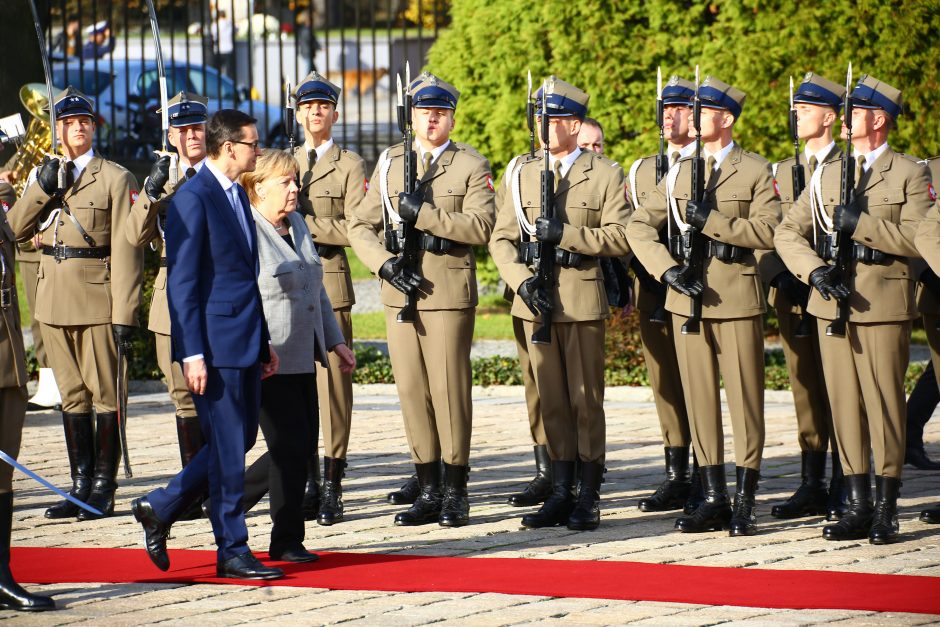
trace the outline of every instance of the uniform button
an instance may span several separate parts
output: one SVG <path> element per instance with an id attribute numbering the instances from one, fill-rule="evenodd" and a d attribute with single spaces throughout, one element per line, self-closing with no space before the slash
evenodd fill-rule
<path id="1" fill-rule="evenodd" d="M 299 267 L 300 270 L 304 270 L 305 268 L 306 267 L 302 264 L 300 264 Z"/>
<path id="2" fill-rule="evenodd" d="M 884 199 L 885 203 L 886 202 L 889 200 L 886 196 Z"/>
<path id="3" fill-rule="evenodd" d="M 60 226 L 64 226 L 64 222 L 63 221 L 59 221 L 58 224 Z"/>
<path id="4" fill-rule="evenodd" d="M 308 311 L 314 311 L 315 307 L 311 305 L 309 306 L 308 307 Z"/>
<path id="5" fill-rule="evenodd" d="M 89 206 L 94 206 L 94 203 L 90 201 L 89 204 Z"/>
<path id="6" fill-rule="evenodd" d="M 326 194 L 329 194 L 330 193 L 328 189 L 326 190 L 324 190 L 325 195 Z"/>
<path id="7" fill-rule="evenodd" d="M 732 194 L 732 198 L 737 198 L 737 195 L 736 194 Z"/>
<path id="8" fill-rule="evenodd" d="M 582 206 L 586 206 L 586 202 L 582 202 L 582 204 L 581 202 Z"/>

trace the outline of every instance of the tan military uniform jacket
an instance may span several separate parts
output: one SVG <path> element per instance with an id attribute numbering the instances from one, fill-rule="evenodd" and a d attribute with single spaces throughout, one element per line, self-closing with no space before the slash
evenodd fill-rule
<path id="1" fill-rule="evenodd" d="M 769 164 L 763 157 L 746 151 L 736 144 L 721 164 L 716 180 L 711 181 L 705 195 L 713 208 L 705 225 L 704 235 L 720 242 L 756 250 L 771 249 L 773 245 L 773 233 L 780 221 L 780 204 Z M 727 263 L 714 259 L 705 259 L 703 278 L 702 315 L 704 319 L 731 319 L 762 315 L 766 307 L 755 255 L 747 255 L 741 263 Z M 666 270 L 681 263 L 673 258 L 668 249 L 660 243 L 658 233 L 671 218 L 666 196 L 667 176 L 650 195 L 648 202 L 636 211 L 627 231 L 631 246 L 642 263 L 655 278 L 660 279 Z M 682 159 L 674 167 L 679 168 L 674 191 L 680 215 L 684 217 L 687 202 L 692 198 L 692 159 Z M 690 312 L 690 299 L 670 288 L 667 292 L 666 310 L 687 317 Z M 679 231 L 673 223 L 672 234 Z"/>
<path id="2" fill-rule="evenodd" d="M 20 319 L 16 286 L 14 233 L 7 221 L 6 212 L 0 207 L 0 251 L 6 271 L 1 278 L 0 289 L 10 290 L 11 302 L 9 307 L 5 308 L 0 307 L 0 365 L 0 388 L 18 388 L 26 385 L 28 380 L 25 365 L 25 352 Z"/>
<path id="3" fill-rule="evenodd" d="M 630 253 L 624 232 L 633 207 L 625 196 L 624 174 L 620 166 L 591 151 L 582 151 L 567 173 L 555 187 L 555 215 L 566 224 L 559 247 L 565 250 L 590 256 L 621 256 Z M 587 259 L 580 266 L 569 268 L 555 267 L 557 288 L 554 292 L 554 321 L 573 322 L 605 319 L 610 315 L 602 273 L 597 259 Z M 518 244 L 521 238 L 512 191 L 508 190 L 503 196 L 489 250 L 506 284 L 514 290 L 534 273 L 530 268 L 518 260 Z M 541 174 L 544 167 L 541 158 L 520 164 L 518 172 L 521 203 L 528 221 L 533 224 L 540 214 Z M 538 319 L 516 294 L 511 311 L 513 316 L 530 321 Z"/>
<path id="4" fill-rule="evenodd" d="M 67 326 L 105 324 L 109 323 L 136 326 L 140 300 L 143 259 L 142 251 L 131 245 L 125 236 L 125 223 L 137 194 L 137 184 L 133 175 L 121 166 L 95 155 L 74 184 L 65 194 L 64 199 L 74 216 L 98 246 L 111 246 L 110 259 L 67 259 L 59 263 L 50 255 L 41 255 L 36 301 L 35 319 L 48 325 Z M 36 182 L 26 189 L 8 216 L 18 241 L 25 241 L 33 237 L 42 222 L 59 203 L 46 194 Z M 52 245 L 55 236 L 60 244 L 69 247 L 89 247 L 69 217 L 61 212 L 57 219 L 43 234 L 44 245 Z"/>
<path id="5" fill-rule="evenodd" d="M 940 316 L 940 296 L 936 295 L 925 287 L 923 283 L 918 282 L 915 297 L 919 313 L 936 316 Z M 934 187 L 940 182 L 940 156 L 927 160 L 927 164 L 932 180 Z M 915 279 L 920 277 L 923 271 L 927 269 L 928 265 L 925 259 L 915 258 L 911 260 L 912 264 L 912 275 Z"/>
<path id="6" fill-rule="evenodd" d="M 914 247 L 915 231 L 934 202 L 929 196 L 930 175 L 926 167 L 888 148 L 862 177 L 857 193 L 857 202 L 862 212 L 853 240 L 891 255 L 885 262 L 878 264 L 852 263 L 851 295 L 849 299 L 851 321 L 859 323 L 898 322 L 915 318 L 914 289 L 915 280 L 908 257 L 920 255 Z M 813 224 L 809 196 L 811 189 L 810 184 L 782 222 L 774 238 L 778 254 L 797 278 L 808 283 L 811 271 L 827 264 L 816 253 L 813 247 Z M 821 189 L 825 212 L 830 216 L 840 201 L 841 163 L 840 159 L 828 163 L 822 173 Z M 835 299 L 826 302 L 816 290 L 812 290 L 807 311 L 816 317 L 828 320 L 836 319 L 837 304 Z"/>
<path id="7" fill-rule="evenodd" d="M 306 217 L 306 222 L 316 244 L 343 247 L 350 246 L 347 231 L 347 218 L 365 195 L 366 186 L 365 163 L 360 156 L 334 144 L 324 156 L 315 163 L 313 169 L 309 168 L 306 150 L 303 146 L 296 148 L 294 154 L 300 168 L 300 180 L 299 207 Z M 349 266 L 345 249 L 334 254 L 321 256 L 324 270 L 324 286 L 334 309 L 350 307 L 355 303 L 355 299 Z"/>
<path id="8" fill-rule="evenodd" d="M 436 236 L 449 239 L 462 245 L 444 254 L 421 252 L 420 272 L 424 278 L 418 294 L 417 309 L 422 310 L 462 309 L 476 306 L 478 298 L 475 273 L 476 265 L 472 246 L 484 245 L 489 241 L 495 219 L 495 196 L 489 162 L 471 147 L 452 141 L 420 180 L 425 200 L 416 223 L 417 228 Z M 384 262 L 396 256 L 386 250 L 384 243 L 384 210 L 379 177 L 386 159 L 392 160 L 388 173 L 387 189 L 392 206 L 397 210 L 399 193 L 404 190 L 403 146 L 399 144 L 390 148 L 380 160 L 370 180 L 369 190 L 348 223 L 349 240 L 356 254 L 376 274 Z M 405 305 L 404 294 L 382 281 L 381 296 L 384 305 L 400 308 Z"/>
<path id="9" fill-rule="evenodd" d="M 8 183 L 4 181 L 0 181 L 0 209 L 5 213 L 11 209 L 15 203 L 16 199 L 15 189 Z M 16 244 L 18 261 L 39 263 L 39 253 L 30 241 Z"/>
<path id="10" fill-rule="evenodd" d="M 633 187 L 629 175 L 626 181 L 628 197 L 632 199 L 635 193 L 638 207 L 646 204 L 657 185 L 656 180 L 656 154 L 638 159 L 639 163 L 634 173 L 635 188 Z M 639 279 L 633 281 L 635 305 L 641 312 L 648 313 L 653 311 L 660 305 L 659 298 L 656 294 L 645 289 Z"/>

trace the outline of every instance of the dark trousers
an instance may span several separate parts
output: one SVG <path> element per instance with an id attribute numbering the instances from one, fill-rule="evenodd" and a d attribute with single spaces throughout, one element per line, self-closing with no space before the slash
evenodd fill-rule
<path id="1" fill-rule="evenodd" d="M 244 487 L 245 454 L 254 445 L 258 429 L 260 398 L 260 363 L 245 369 L 220 368 L 208 367 L 208 381 L 204 395 L 192 395 L 206 444 L 183 470 L 171 479 L 167 486 L 153 491 L 147 496 L 159 520 L 172 523 L 191 504 L 202 497 L 208 487 L 210 502 L 210 519 L 218 548 L 218 560 L 224 561 L 249 551 L 247 530 L 242 503 Z"/>
<path id="2" fill-rule="evenodd" d="M 940 390 L 932 360 L 931 360 L 918 380 L 907 401 L 907 431 L 906 440 L 907 446 L 922 446 L 924 428 L 940 402 Z"/>
<path id="3" fill-rule="evenodd" d="M 246 470 L 244 502 L 246 511 L 261 499 L 266 492 L 270 492 L 270 515 L 273 523 L 270 542 L 270 553 L 277 553 L 302 545 L 305 531 L 302 504 L 307 476 L 307 464 L 318 436 L 318 402 L 316 373 L 274 375 L 261 382 L 261 401 L 260 424 L 268 450 Z"/>

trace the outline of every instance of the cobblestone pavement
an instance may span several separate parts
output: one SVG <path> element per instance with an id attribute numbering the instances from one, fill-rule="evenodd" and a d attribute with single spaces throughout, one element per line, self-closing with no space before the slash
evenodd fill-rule
<path id="1" fill-rule="evenodd" d="M 860 542 L 832 543 L 821 539 L 822 520 L 776 521 L 769 516 L 770 507 L 795 488 L 800 473 L 793 408 L 788 393 L 768 392 L 765 460 L 759 499 L 759 536 L 733 539 L 721 532 L 690 536 L 673 532 L 673 514 L 641 514 L 635 503 L 661 480 L 663 449 L 649 390 L 641 388 L 607 390 L 608 472 L 602 491 L 602 525 L 597 531 L 578 533 L 564 529 L 520 530 L 521 510 L 506 505 L 506 496 L 532 477 L 532 458 L 521 388 L 476 389 L 471 484 L 472 525 L 448 530 L 433 525 L 400 529 L 391 523 L 397 508 L 386 503 L 383 496 L 410 474 L 397 397 L 392 386 L 358 387 L 345 491 L 347 522 L 329 528 L 308 523 L 306 544 L 309 549 L 455 556 L 614 560 L 694 565 L 850 571 L 940 576 L 940 527 L 917 522 L 919 509 L 940 499 L 940 474 L 906 469 L 901 513 L 902 543 L 879 547 Z M 855 624 L 936 624 L 940 616 L 829 610 L 812 611 L 485 594 L 363 592 L 279 587 L 264 588 L 215 585 L 124 585 L 87 583 L 27 587 L 53 594 L 61 610 L 33 616 L 0 611 L 0 619 L 27 625 L 102 623 L 119 625 L 164 622 L 212 624 L 319 623 L 496 625 L 534 623 L 603 624 L 705 624 L 744 622 L 798 624 L 836 622 Z M 98 522 L 49 521 L 42 516 L 54 497 L 18 473 L 15 480 L 14 546 L 142 547 L 142 532 L 130 513 L 130 501 L 166 481 L 179 464 L 172 409 L 164 393 L 131 398 L 129 432 L 135 478 L 121 481 L 115 516 Z M 60 486 L 69 484 L 59 415 L 49 412 L 28 415 L 20 460 Z M 213 549 L 209 523 L 203 520 L 175 524 L 170 548 Z M 264 500 L 248 518 L 252 547 L 265 551 L 270 525 Z M 940 427 L 930 424 L 927 433 L 927 452 L 940 458 Z M 265 449 L 261 441 L 249 455 L 251 460 Z"/>

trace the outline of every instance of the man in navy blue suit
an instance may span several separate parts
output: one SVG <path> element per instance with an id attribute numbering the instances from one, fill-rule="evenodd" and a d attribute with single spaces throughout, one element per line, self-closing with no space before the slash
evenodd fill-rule
<path id="1" fill-rule="evenodd" d="M 284 576 L 280 569 L 264 566 L 250 552 L 242 502 L 245 454 L 253 445 L 257 436 L 261 378 L 277 372 L 278 359 L 270 345 L 257 283 L 258 259 L 256 236 L 245 191 L 235 182 L 241 173 L 254 170 L 260 144 L 254 118 L 237 110 L 219 110 L 208 122 L 206 133 L 207 160 L 204 168 L 177 191 L 168 209 L 166 233 L 168 278 L 167 286 L 175 360 L 182 362 L 183 373 L 193 397 L 206 445 L 168 485 L 132 502 L 132 512 L 144 528 L 147 552 L 156 566 L 165 572 L 170 566 L 165 544 L 172 524 L 209 488 L 210 518 L 218 547 L 217 576 L 244 579 L 275 579 Z"/>

